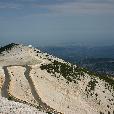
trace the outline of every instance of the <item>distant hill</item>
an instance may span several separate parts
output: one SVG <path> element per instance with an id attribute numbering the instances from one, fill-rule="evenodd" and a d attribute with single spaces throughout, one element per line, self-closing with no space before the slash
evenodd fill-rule
<path id="1" fill-rule="evenodd" d="M 13 45 L 13 47 L 8 45 L 2 48 L 4 50 L 0 56 L 0 113 L 3 114 L 15 114 L 13 113 L 20 114 L 26 113 L 37 114 L 114 114 L 114 79 L 107 75 L 101 75 L 97 73 L 92 72 L 84 68 L 83 68 L 76 64 L 73 64 L 57 57 L 43 52 L 38 49 L 31 46 L 27 46 L 20 44 L 18 45 Z M 99 59 L 99 62 L 103 62 L 108 60 L 103 60 Z M 65 50 L 64 53 L 65 55 Z"/>

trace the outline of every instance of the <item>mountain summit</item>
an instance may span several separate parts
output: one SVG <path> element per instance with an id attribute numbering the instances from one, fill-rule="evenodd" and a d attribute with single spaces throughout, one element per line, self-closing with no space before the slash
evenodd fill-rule
<path id="1" fill-rule="evenodd" d="M 4 47 L 0 48 L 0 113 L 2 114 L 9 113 L 14 114 L 14 113 L 18 114 L 22 113 L 23 114 L 28 112 L 32 114 L 32 113 L 43 114 L 47 113 L 50 114 L 52 113 L 57 114 L 114 114 L 114 80 L 107 76 L 97 74 L 87 71 L 87 70 L 58 58 L 43 52 L 31 46 L 32 45 L 26 46 L 12 43 Z"/>

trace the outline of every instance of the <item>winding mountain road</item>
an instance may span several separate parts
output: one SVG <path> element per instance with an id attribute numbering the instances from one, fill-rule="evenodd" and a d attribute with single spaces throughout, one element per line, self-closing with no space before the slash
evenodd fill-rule
<path id="1" fill-rule="evenodd" d="M 41 98 L 40 97 L 36 91 L 35 87 L 32 80 L 30 76 L 30 72 L 32 68 L 28 65 L 24 65 L 26 66 L 21 66 L 26 68 L 26 71 L 24 73 L 25 76 L 28 81 L 28 82 L 30 86 L 31 92 L 35 100 L 40 104 L 38 108 L 41 110 L 48 112 L 53 112 L 55 114 L 63 114 L 59 112 L 58 112 L 54 109 L 47 105 L 46 103 L 42 102 Z M 4 69 L 5 77 L 5 81 L 2 87 L 2 97 L 9 98 L 9 96 L 10 96 L 8 92 L 9 88 L 10 79 L 10 75 L 9 75 L 7 67 L 12 67 L 10 66 L 4 66 L 3 69 Z M 22 100 L 19 100 L 14 97 L 13 99 L 14 101 L 24 103 L 20 101 Z"/>

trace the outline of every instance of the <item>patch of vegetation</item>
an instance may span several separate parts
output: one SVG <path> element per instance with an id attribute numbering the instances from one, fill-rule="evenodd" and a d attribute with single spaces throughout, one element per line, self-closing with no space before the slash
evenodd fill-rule
<path id="1" fill-rule="evenodd" d="M 49 112 L 45 112 L 48 114 L 54 114 L 50 112 Z"/>
<path id="2" fill-rule="evenodd" d="M 111 86 L 113 89 L 114 91 L 114 82 L 112 78 L 111 77 L 111 76 L 105 74 L 101 74 L 87 70 L 88 69 L 84 69 L 86 72 L 87 73 L 91 76 L 94 77 L 92 76 L 99 77 L 99 79 L 104 81 L 108 83 L 110 86 L 111 84 Z"/>
<path id="3" fill-rule="evenodd" d="M 100 114 L 105 114 L 102 112 L 100 112 Z"/>
<path id="4" fill-rule="evenodd" d="M 113 88 L 114 90 L 114 80 L 109 77 L 111 76 L 103 75 L 98 75 L 100 79 L 101 79 L 110 84 Z"/>
<path id="5" fill-rule="evenodd" d="M 109 83 L 109 86 L 110 84 L 113 88 L 114 90 L 114 82 L 112 78 L 111 77 L 111 76 L 105 74 L 101 74 L 87 70 L 87 72 L 90 76 L 94 76 L 99 77 L 99 79 L 104 81 L 108 83 Z"/>
<path id="6" fill-rule="evenodd" d="M 13 99 L 10 95 L 8 98 L 8 100 L 12 100 Z"/>
<path id="7" fill-rule="evenodd" d="M 88 84 L 85 89 L 85 92 L 88 92 L 86 94 L 88 99 L 89 96 L 91 96 L 95 95 L 96 97 L 96 101 L 97 99 L 98 94 L 96 93 L 94 93 L 95 87 L 96 87 L 96 83 L 98 83 L 96 79 L 95 78 L 91 78 L 91 79 L 88 83 Z"/>
<path id="8" fill-rule="evenodd" d="M 90 91 L 95 89 L 96 83 L 99 83 L 95 80 L 97 79 L 90 79 L 92 80 L 88 82 L 88 86 L 90 89 Z"/>
<path id="9" fill-rule="evenodd" d="M 46 69 L 48 73 L 50 73 L 54 74 L 55 77 L 57 72 L 58 73 L 61 75 L 70 82 L 72 82 L 72 81 L 76 83 L 74 79 L 80 80 L 80 76 L 84 76 L 83 69 L 79 67 L 75 67 L 75 66 L 71 64 L 72 65 L 68 64 L 59 62 L 55 60 L 53 60 L 55 61 L 49 64 L 40 65 L 42 66 L 40 67 L 42 70 Z"/>
<path id="10" fill-rule="evenodd" d="M 9 44 L 3 47 L 0 47 L 0 54 L 4 51 L 12 50 L 11 49 L 15 46 L 20 44 L 10 43 L 12 44 Z"/>
<path id="11" fill-rule="evenodd" d="M 76 83 L 75 80 L 75 79 L 80 80 L 81 78 L 79 77 L 83 76 L 84 78 L 84 73 L 86 73 L 90 75 L 94 80 L 90 81 L 88 85 L 91 87 L 91 90 L 94 90 L 95 87 L 97 82 L 95 78 L 93 77 L 99 77 L 99 79 L 104 81 L 108 83 L 109 83 L 109 86 L 110 84 L 113 88 L 114 90 L 114 83 L 113 79 L 109 78 L 111 77 L 107 75 L 101 75 L 101 74 L 89 71 L 87 69 L 83 68 L 82 68 L 78 66 L 75 67 L 75 65 L 66 63 L 62 63 L 55 60 L 53 60 L 55 61 L 49 64 L 42 64 L 40 68 L 43 70 L 46 69 L 48 73 L 50 73 L 54 74 L 53 76 L 57 76 L 55 74 L 57 73 L 61 73 L 59 74 L 61 75 L 70 82 L 72 82 L 72 81 Z"/>

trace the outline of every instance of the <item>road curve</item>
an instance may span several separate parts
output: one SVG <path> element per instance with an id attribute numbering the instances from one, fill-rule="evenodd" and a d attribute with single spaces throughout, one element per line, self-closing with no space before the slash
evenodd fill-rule
<path id="1" fill-rule="evenodd" d="M 39 109 L 40 107 L 42 111 L 43 110 L 47 112 L 53 112 L 55 114 L 62 114 L 62 113 L 55 111 L 56 110 L 52 108 L 45 103 L 43 102 L 42 101 L 40 97 L 37 92 L 36 93 L 35 87 L 31 78 L 30 79 L 30 75 L 31 67 L 27 65 L 23 67 L 27 68 L 26 69 L 25 73 L 24 74 L 26 78 L 27 79 L 31 89 L 31 92 L 36 101 L 40 104 L 40 105 Z"/>
<path id="2" fill-rule="evenodd" d="M 5 76 L 5 80 L 3 86 L 2 84 L 1 93 L 2 97 L 4 97 L 10 100 L 14 100 L 13 101 L 21 103 L 31 105 L 29 106 L 38 107 L 36 106 L 31 104 L 26 102 L 26 101 L 21 100 L 13 96 L 9 93 L 9 89 L 10 79 L 10 75 L 9 75 L 7 67 L 12 67 L 10 66 L 4 66 L 3 68 Z"/>
<path id="3" fill-rule="evenodd" d="M 53 112 L 55 114 L 63 114 L 61 112 L 57 112 L 57 111 L 46 104 L 47 103 L 42 102 L 41 98 L 40 97 L 36 91 L 35 87 L 32 80 L 30 76 L 31 67 L 27 65 L 21 67 L 25 67 L 26 69 L 26 71 L 24 73 L 25 76 L 28 81 L 29 84 L 31 89 L 31 92 L 34 98 L 40 105 L 41 106 L 37 107 L 38 109 L 48 112 Z M 3 86 L 2 87 L 1 94 L 2 92 L 2 97 L 8 98 L 11 97 L 11 96 L 8 91 L 9 90 L 10 76 L 8 72 L 8 71 L 7 67 L 11 67 L 12 66 L 4 66 L 3 68 L 5 76 L 5 80 Z M 14 100 L 16 102 L 25 103 L 23 102 L 25 101 L 20 101 L 22 100 L 16 98 L 12 96 L 12 100 Z M 30 105 L 32 104 L 24 103 L 26 104 Z M 19 64 L 18 66 L 20 66 Z"/>

